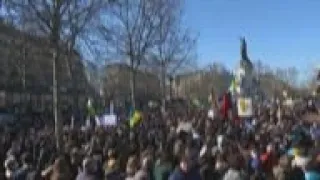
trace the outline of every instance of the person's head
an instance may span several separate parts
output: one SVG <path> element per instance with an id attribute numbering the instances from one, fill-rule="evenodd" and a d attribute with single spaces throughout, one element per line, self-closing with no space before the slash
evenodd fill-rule
<path id="1" fill-rule="evenodd" d="M 110 160 L 110 158 L 115 158 L 116 157 L 116 153 L 115 149 L 108 149 L 107 156 Z"/>
<path id="2" fill-rule="evenodd" d="M 70 173 L 70 168 L 66 159 L 64 156 L 61 156 L 57 158 L 52 166 L 52 168 L 53 169 L 49 170 L 51 175 L 50 176 L 50 180 L 58 180 L 69 179 L 71 178 Z"/>
<path id="3" fill-rule="evenodd" d="M 179 140 L 175 142 L 174 145 L 173 152 L 175 156 L 179 156 L 179 154 L 181 154 L 183 147 L 183 142 L 180 140 Z"/>
<path id="4" fill-rule="evenodd" d="M 191 162 L 196 162 L 198 160 L 200 152 L 200 147 L 198 147 L 195 141 L 191 141 L 193 142 L 189 142 L 192 144 L 189 144 L 185 150 L 185 152 L 184 152 L 186 156 L 187 156 L 193 161 Z"/>
<path id="5" fill-rule="evenodd" d="M 91 174 L 92 174 L 96 173 L 98 169 L 97 164 L 97 163 L 94 159 L 90 157 L 86 157 L 83 161 L 82 165 L 85 172 Z"/>
<path id="6" fill-rule="evenodd" d="M 284 155 L 279 158 L 279 162 L 278 162 L 281 167 L 285 167 L 285 168 L 289 167 L 290 163 L 290 161 L 288 160 L 290 160 L 288 156 L 286 155 Z"/>
<path id="7" fill-rule="evenodd" d="M 170 160 L 169 153 L 165 151 L 162 150 L 162 151 L 158 153 L 160 154 L 157 162 L 161 163 L 159 164 L 170 162 Z"/>
<path id="8" fill-rule="evenodd" d="M 252 149 L 250 153 L 252 159 L 253 158 L 258 158 L 258 153 L 256 149 Z"/>
<path id="9" fill-rule="evenodd" d="M 115 170 L 117 170 L 119 167 L 119 163 L 117 159 L 111 158 L 112 159 L 108 159 L 104 166 L 104 169 L 105 173 Z"/>
<path id="10" fill-rule="evenodd" d="M 146 170 L 150 170 L 148 169 L 152 168 L 152 160 L 151 156 L 144 156 L 146 157 L 142 157 L 141 162 L 141 169 Z"/>
<path id="11" fill-rule="evenodd" d="M 183 156 L 180 160 L 179 167 L 181 171 L 186 173 L 187 172 L 192 168 L 192 162 L 191 158 L 187 156 Z"/>
<path id="12" fill-rule="evenodd" d="M 5 160 L 4 165 L 5 169 L 11 171 L 15 170 L 18 166 L 18 163 L 15 157 L 14 156 L 10 156 Z"/>
<path id="13" fill-rule="evenodd" d="M 126 172 L 128 176 L 133 176 L 136 172 L 137 171 L 139 166 L 138 167 L 139 163 L 137 162 L 139 162 L 137 157 L 136 156 L 132 156 L 130 157 L 129 157 L 126 168 Z"/>
<path id="14" fill-rule="evenodd" d="M 11 156 L 7 158 L 4 163 L 5 171 L 5 176 L 7 179 L 11 179 L 13 174 L 13 171 L 17 169 L 18 165 L 18 164 L 14 156 Z"/>
<path id="15" fill-rule="evenodd" d="M 266 148 L 267 153 L 270 153 L 274 151 L 274 145 L 272 144 L 268 144 Z"/>
<path id="16" fill-rule="evenodd" d="M 33 161 L 32 157 L 30 153 L 26 152 L 27 153 L 22 154 L 21 159 L 22 163 L 25 165 L 31 165 Z"/>
<path id="17" fill-rule="evenodd" d="M 13 141 L 11 145 L 11 149 L 13 154 L 15 155 L 19 153 L 21 149 L 21 142 L 19 141 Z"/>
<path id="18" fill-rule="evenodd" d="M 58 157 L 54 162 L 53 167 L 53 172 L 60 173 L 64 173 L 69 171 L 68 163 L 64 156 L 62 156 Z"/>
<path id="19" fill-rule="evenodd" d="M 313 128 L 317 128 L 318 126 L 319 125 L 315 122 L 312 124 Z"/>
<path id="20" fill-rule="evenodd" d="M 78 148 L 74 147 L 73 149 L 72 147 L 70 154 L 70 158 L 71 164 L 79 164 L 77 163 L 81 164 L 81 156 Z"/>
<path id="21" fill-rule="evenodd" d="M 238 170 L 241 168 L 241 162 L 243 162 L 240 156 L 239 155 L 235 155 L 233 154 L 229 156 L 228 159 L 228 163 L 231 168 Z"/>

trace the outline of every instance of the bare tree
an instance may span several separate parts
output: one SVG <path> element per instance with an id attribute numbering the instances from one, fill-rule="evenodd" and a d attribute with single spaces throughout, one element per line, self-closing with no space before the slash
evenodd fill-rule
<path id="1" fill-rule="evenodd" d="M 205 68 L 178 76 L 179 78 L 178 88 L 181 93 L 187 98 L 194 98 L 198 99 L 203 102 L 207 102 L 209 96 L 212 92 L 214 90 L 216 96 L 220 96 L 227 91 L 230 85 L 233 76 L 232 76 L 231 72 L 226 69 L 223 65 L 214 63 L 209 65 Z"/>
<path id="2" fill-rule="evenodd" d="M 162 101 L 163 109 L 165 109 L 165 99 L 167 95 L 166 92 L 166 80 L 175 73 L 186 64 L 190 63 L 195 57 L 195 52 L 196 38 L 192 37 L 191 33 L 187 29 L 183 29 L 181 24 L 182 10 L 182 6 L 183 0 L 160 0 L 162 2 L 159 8 L 163 13 L 159 17 L 159 30 L 156 37 L 156 42 L 151 59 L 153 64 L 159 67 L 159 73 L 161 86 Z"/>
<path id="3" fill-rule="evenodd" d="M 11 22 L 18 27 L 23 27 L 23 30 L 29 32 L 34 32 L 38 35 L 48 37 L 53 57 L 53 105 L 55 124 L 55 131 L 57 139 L 57 148 L 60 149 L 61 145 L 60 137 L 61 123 L 58 117 L 58 109 L 57 84 L 56 69 L 57 65 L 68 64 L 70 57 L 65 63 L 61 57 L 62 50 L 61 47 L 62 44 L 69 44 L 68 52 L 70 53 L 74 48 L 80 35 L 99 12 L 99 8 L 101 8 L 103 3 L 108 2 L 101 0 L 90 1 L 74 0 L 50 0 L 46 1 L 40 0 L 7 0 L 5 3 L 6 16 L 10 18 Z M 70 73 L 74 72 L 72 68 L 70 68 Z"/>
<path id="4" fill-rule="evenodd" d="M 101 27 L 101 33 L 106 40 L 112 43 L 108 45 L 110 54 L 116 54 L 116 58 L 128 61 L 130 68 L 130 80 L 131 98 L 132 106 L 135 107 L 135 96 L 136 76 L 136 72 L 142 62 L 145 62 L 149 53 L 154 47 L 156 43 L 156 38 L 160 23 L 160 18 L 165 12 L 161 11 L 162 0 L 117 0 L 114 4 L 105 14 L 104 21 L 108 24 Z M 112 27 L 113 31 L 110 30 L 110 24 Z"/>
<path id="5" fill-rule="evenodd" d="M 298 82 L 299 72 L 296 67 L 289 67 L 288 69 L 287 67 L 286 74 L 288 80 L 288 84 L 293 87 L 297 87 L 298 86 Z"/>
<path id="6" fill-rule="evenodd" d="M 308 69 L 307 80 L 305 84 L 305 86 L 308 92 L 310 93 L 314 91 L 316 91 L 317 94 L 320 94 L 320 68 L 309 67 Z"/>
<path id="7" fill-rule="evenodd" d="M 232 77 L 231 71 L 230 73 L 223 64 L 214 63 L 210 65 L 209 65 L 207 69 L 206 74 L 207 80 L 206 78 L 203 82 L 203 86 L 207 86 L 206 89 L 210 91 L 211 91 L 211 88 L 214 87 L 215 93 L 218 95 L 220 95 L 224 93 L 229 87 L 231 83 L 232 79 L 233 75 Z"/>
<path id="8" fill-rule="evenodd" d="M 264 74 L 264 70 L 262 61 L 261 60 L 257 60 L 259 61 L 254 62 L 254 69 L 256 76 L 256 77 L 259 81 L 260 76 L 263 74 Z"/>

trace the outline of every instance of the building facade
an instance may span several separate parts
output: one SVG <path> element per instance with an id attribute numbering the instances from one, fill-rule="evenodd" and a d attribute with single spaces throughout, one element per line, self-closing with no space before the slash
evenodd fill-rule
<path id="1" fill-rule="evenodd" d="M 52 79 L 53 70 L 52 65 L 53 57 L 52 50 L 50 49 L 48 40 L 45 38 L 28 34 L 17 29 L 2 22 L 0 22 L 0 104 L 0 108 L 9 108 L 23 104 L 31 105 L 33 109 L 42 110 L 52 108 Z M 60 105 L 70 104 L 72 102 L 72 96 L 79 95 L 78 103 L 81 105 L 85 102 L 86 96 L 89 92 L 87 80 L 84 71 L 84 67 L 78 53 L 74 51 L 71 55 L 68 55 L 65 46 L 61 46 L 61 54 L 58 60 L 56 67 L 58 87 L 58 93 Z"/>
<path id="2" fill-rule="evenodd" d="M 119 102 L 130 101 L 130 96 L 131 92 L 130 84 L 131 70 L 129 66 L 125 64 L 121 63 L 113 63 L 115 64 L 110 64 L 105 67 L 104 71 L 103 80 L 103 84 L 104 88 L 103 88 L 106 99 L 111 99 L 116 100 Z M 154 99 L 158 99 L 160 96 L 160 82 L 158 76 L 150 72 L 146 71 L 140 69 L 136 71 L 136 79 L 135 92 L 136 98 L 138 102 L 140 101 Z"/>
<path id="3" fill-rule="evenodd" d="M 195 71 L 197 72 L 192 72 L 176 76 L 173 81 L 172 88 L 172 94 L 174 98 L 180 98 L 187 99 L 191 97 L 197 97 L 199 92 L 200 92 L 203 87 L 201 87 L 205 74 L 203 71 Z"/>

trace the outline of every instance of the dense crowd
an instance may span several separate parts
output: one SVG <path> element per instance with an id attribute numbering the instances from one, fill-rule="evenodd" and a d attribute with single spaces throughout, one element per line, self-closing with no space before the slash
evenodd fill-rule
<path id="1" fill-rule="evenodd" d="M 81 128 L 76 126 L 72 128 L 68 127 L 64 128 L 62 137 L 63 145 L 62 150 L 57 151 L 55 144 L 54 128 L 50 126 L 38 126 L 11 131 L 6 127 L 1 128 L 0 161 L 3 165 L 0 169 L 1 179 L 20 180 L 39 180 L 43 179 L 56 180 L 143 180 L 245 180 L 255 179 L 268 180 L 287 180 L 320 179 L 320 128 L 317 124 L 304 121 L 302 117 L 305 112 L 305 108 L 290 109 L 274 106 L 270 107 L 260 106 L 255 108 L 255 114 L 253 118 L 238 119 L 234 117 L 231 111 L 225 116 L 217 115 L 213 118 L 208 117 L 207 110 L 199 109 L 170 109 L 164 114 L 156 110 L 143 112 L 143 120 L 135 128 L 130 128 L 124 119 L 117 127 L 101 127 Z"/>

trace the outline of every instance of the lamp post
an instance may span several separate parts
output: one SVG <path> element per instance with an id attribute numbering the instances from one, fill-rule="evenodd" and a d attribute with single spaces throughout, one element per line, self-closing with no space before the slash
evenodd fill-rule
<path id="1" fill-rule="evenodd" d="M 61 123 L 59 118 L 58 117 L 58 103 L 57 86 L 56 69 L 56 64 L 58 57 L 57 52 L 55 51 L 53 51 L 52 71 L 53 71 L 52 74 L 53 86 L 52 91 L 53 109 L 53 113 L 55 128 L 56 146 L 58 151 L 62 150 L 61 149 Z"/>

